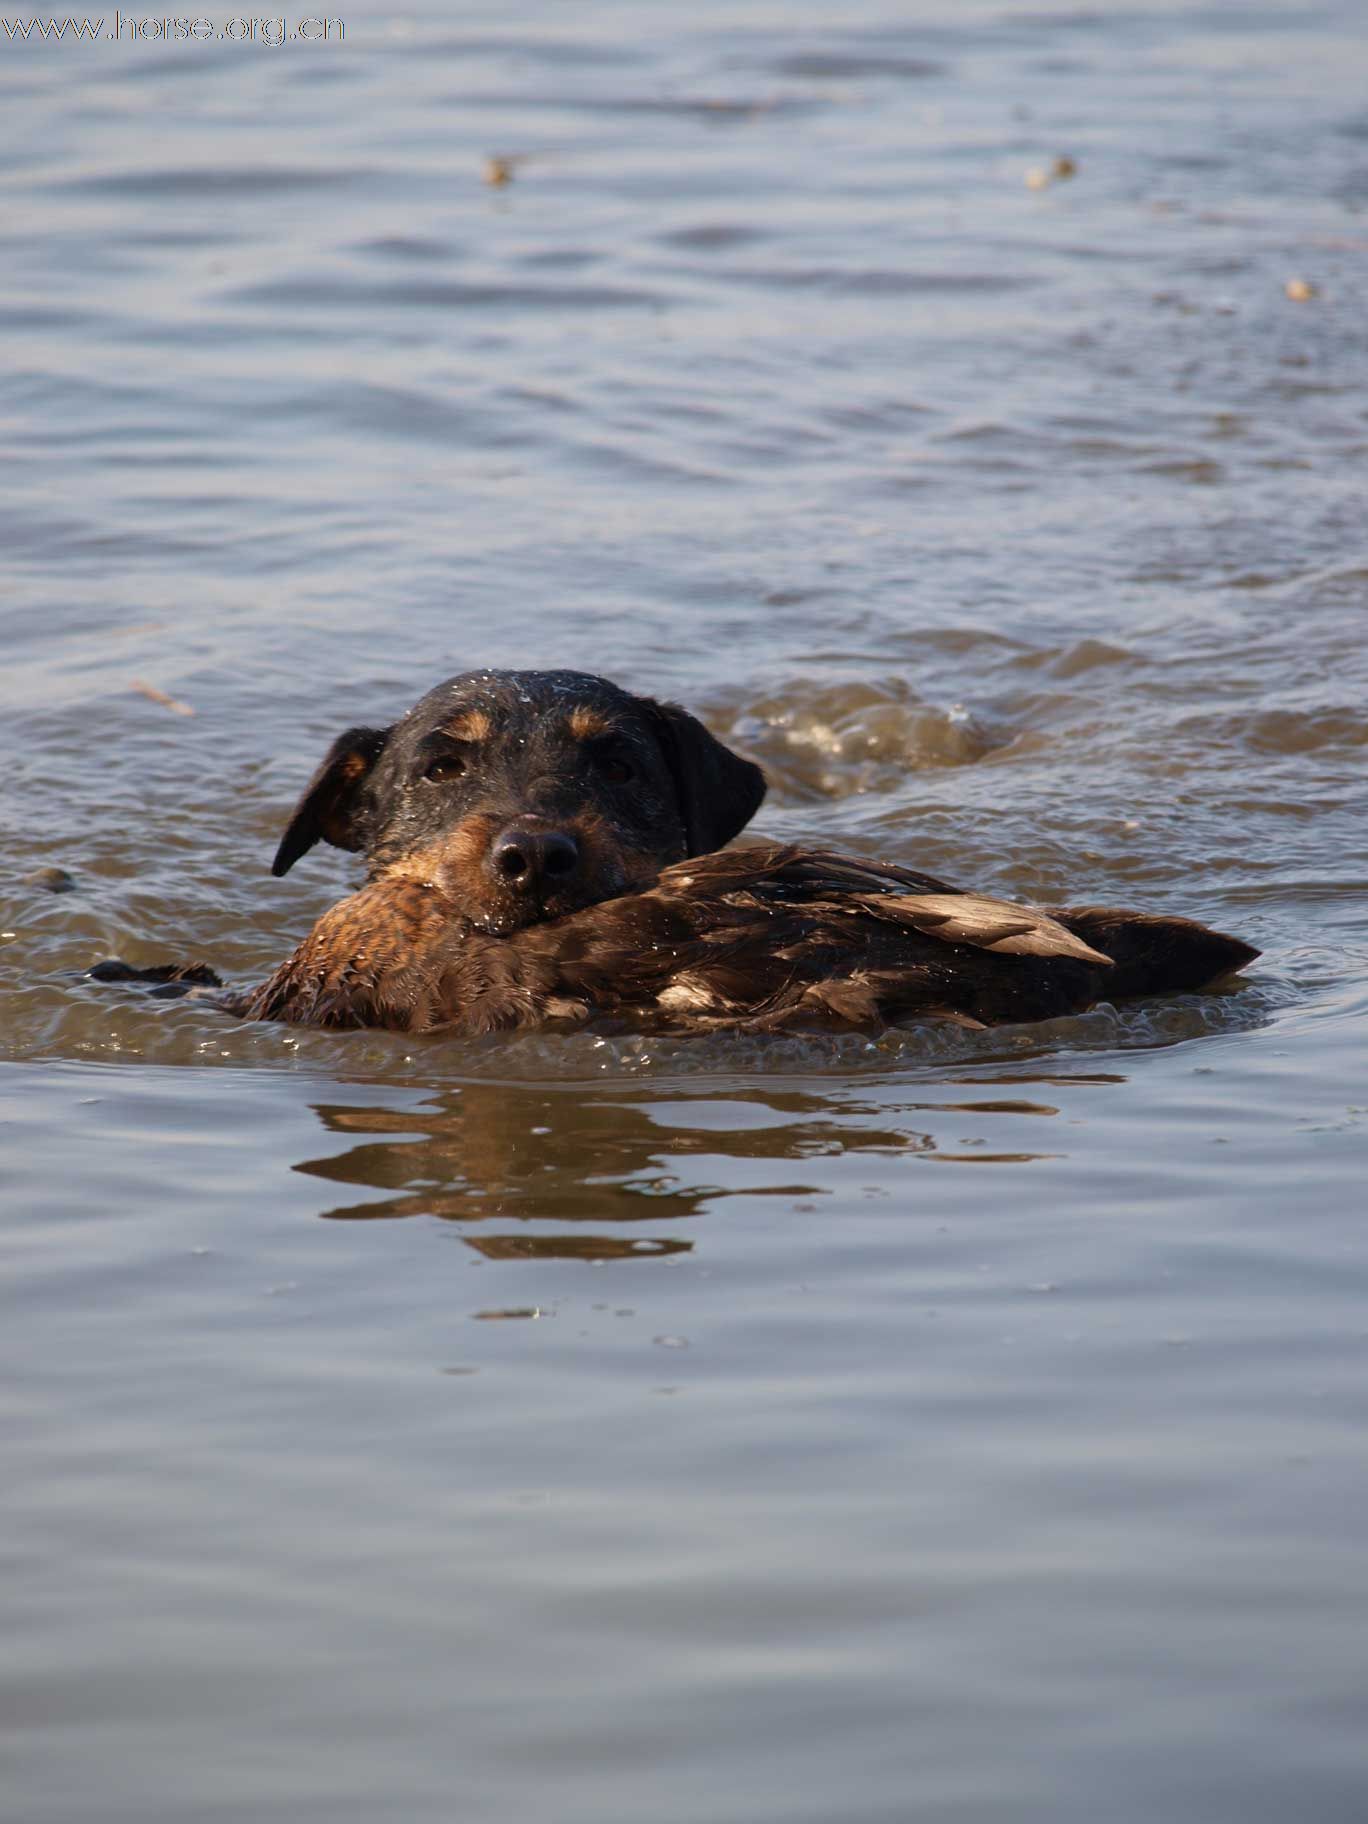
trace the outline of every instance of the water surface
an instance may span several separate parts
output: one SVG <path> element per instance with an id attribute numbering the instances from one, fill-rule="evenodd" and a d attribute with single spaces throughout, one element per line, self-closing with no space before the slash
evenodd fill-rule
<path id="1" fill-rule="evenodd" d="M 3 712 L 4 1531 L 0 1728 L 8 1809 L 27 1824 L 495 1820 L 602 1824 L 1353 1820 L 1366 1813 L 1368 989 L 1364 460 L 1368 450 L 1368 58 L 1359 8 L 807 4 L 533 4 L 516 13 L 370 10 L 333 46 L 0 46 L 0 708 Z M 273 882 L 265 870 L 293 796 L 342 727 L 391 718 L 443 674 L 483 663 L 586 666 L 689 705 L 766 765 L 773 787 L 756 831 L 878 854 L 1008 896 L 1131 903 L 1210 919 L 1264 948 L 1246 987 L 977 1036 L 915 1029 L 877 1039 L 424 1041 L 235 1026 L 198 1003 L 151 1002 L 80 979 L 97 956 L 202 955 L 242 982 L 262 976 L 355 875 L 331 850 Z"/>

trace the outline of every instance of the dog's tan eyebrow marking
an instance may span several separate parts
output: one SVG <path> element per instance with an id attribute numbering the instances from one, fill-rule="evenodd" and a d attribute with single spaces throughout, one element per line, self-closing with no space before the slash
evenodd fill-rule
<path id="1" fill-rule="evenodd" d="M 601 712 L 588 706 L 578 705 L 569 712 L 568 723 L 569 732 L 575 740 L 586 741 L 601 738 L 615 732 L 615 724 Z"/>
<path id="2" fill-rule="evenodd" d="M 454 741 L 475 743 L 488 739 L 492 732 L 492 721 L 487 712 L 481 709 L 472 709 L 458 714 L 442 725 L 440 732 L 448 736 Z"/>

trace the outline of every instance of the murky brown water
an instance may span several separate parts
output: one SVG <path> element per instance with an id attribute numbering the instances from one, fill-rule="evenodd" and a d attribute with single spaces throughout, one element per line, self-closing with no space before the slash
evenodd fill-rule
<path id="1" fill-rule="evenodd" d="M 7 1814 L 28 1823 L 529 1819 L 572 1824 L 1360 1820 L 1368 1809 L 1367 1379 L 1368 553 L 1368 37 L 1360 8 L 852 6 L 534 4 L 507 20 L 473 12 L 348 17 L 346 47 L 0 46 L 0 705 L 3 721 L 4 1548 L 0 1721 Z M 578 664 L 686 702 L 765 762 L 774 786 L 757 832 L 867 850 L 1007 895 L 1122 901 L 1206 917 L 1264 947 L 1247 987 L 1015 1030 L 821 1041 L 536 1039 L 477 1045 L 239 1027 L 194 1004 L 143 1001 L 79 979 L 96 956 L 205 955 L 238 980 L 258 979 L 350 878 L 331 851 L 275 883 L 265 872 L 285 810 L 336 731 L 401 709 L 438 676 L 477 663 Z M 72 893 L 26 881 L 45 865 L 70 870 Z"/>

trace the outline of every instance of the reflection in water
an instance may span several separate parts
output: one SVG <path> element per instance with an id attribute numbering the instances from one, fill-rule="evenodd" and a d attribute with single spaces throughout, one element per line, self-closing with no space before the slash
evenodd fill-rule
<path id="1" fill-rule="evenodd" d="M 366 1136 L 341 1154 L 302 1162 L 294 1169 L 324 1180 L 386 1193 L 377 1199 L 342 1204 L 321 1213 L 333 1220 L 354 1222 L 428 1215 L 463 1224 L 516 1223 L 515 1230 L 463 1237 L 486 1259 L 574 1259 L 596 1261 L 662 1257 L 691 1250 L 692 1240 L 678 1235 L 611 1234 L 612 1226 L 692 1220 L 719 1199 L 739 1193 L 803 1199 L 825 1194 L 827 1186 L 787 1171 L 756 1173 L 754 1162 L 783 1166 L 856 1155 L 988 1164 L 1059 1156 L 1000 1148 L 963 1136 L 961 1117 L 1055 1116 L 1054 1105 L 1018 1099 L 879 1101 L 864 1094 L 746 1089 L 721 1097 L 660 1094 L 468 1082 L 414 1111 L 327 1104 L 315 1108 L 330 1133 Z M 913 1110 L 956 1116 L 953 1141 L 899 1124 Z"/>
<path id="2" fill-rule="evenodd" d="M 354 1220 L 428 1215 L 468 1224 L 503 1219 L 529 1224 L 633 1224 L 694 1217 L 718 1186 L 687 1182 L 676 1169 L 685 1146 L 670 1147 L 643 1107 L 526 1087 L 473 1083 L 439 1095 L 430 1109 L 408 1113 L 351 1106 L 318 1106 L 321 1119 L 332 1132 L 386 1136 L 363 1141 L 342 1155 L 301 1163 L 296 1169 L 324 1179 L 392 1193 L 382 1200 L 346 1205 L 325 1212 L 330 1218 Z M 656 1240 L 642 1248 L 616 1237 L 597 1247 L 596 1238 L 582 1231 L 571 1236 L 537 1237 L 533 1247 L 526 1235 L 481 1239 L 480 1252 L 505 1256 L 552 1253 L 588 1258 L 670 1251 Z"/>
<path id="3" fill-rule="evenodd" d="M 1059 1158 L 1065 1155 L 1054 1153 L 1005 1152 L 1001 1153 L 976 1152 L 956 1153 L 942 1152 L 935 1155 L 939 1162 L 986 1164 L 1016 1164 L 1029 1163 L 1045 1159 Z"/>
<path id="4" fill-rule="evenodd" d="M 502 1260 L 531 1259 L 575 1259 L 595 1261 L 661 1257 L 691 1251 L 693 1243 L 679 1239 L 635 1237 L 625 1238 L 595 1234 L 546 1236 L 515 1234 L 464 1238 L 470 1247 L 487 1259 Z"/>
<path id="5" fill-rule="evenodd" d="M 931 1104 L 927 1103 L 909 1104 L 908 1107 L 929 1108 L 942 1108 L 959 1112 L 978 1113 L 1009 1113 L 1053 1116 L 1059 1113 L 1058 1107 L 1047 1104 L 1038 1104 L 1023 1100 L 1003 1099 Z"/>

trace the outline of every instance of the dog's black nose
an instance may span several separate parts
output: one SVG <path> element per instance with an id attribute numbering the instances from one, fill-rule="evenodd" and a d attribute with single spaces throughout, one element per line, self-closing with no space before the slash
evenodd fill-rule
<path id="1" fill-rule="evenodd" d="M 563 882 L 576 870 L 579 860 L 578 846 L 571 836 L 559 830 L 542 830 L 526 825 L 515 824 L 508 827 L 496 839 L 490 851 L 490 865 L 500 881 L 517 893 L 534 893 Z"/>

